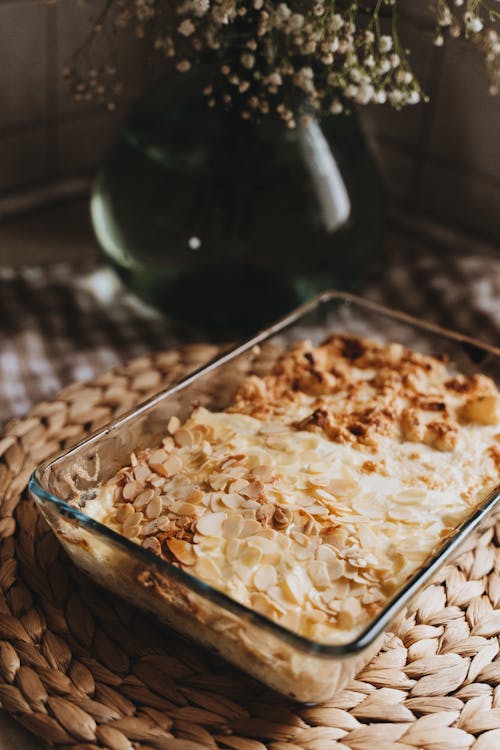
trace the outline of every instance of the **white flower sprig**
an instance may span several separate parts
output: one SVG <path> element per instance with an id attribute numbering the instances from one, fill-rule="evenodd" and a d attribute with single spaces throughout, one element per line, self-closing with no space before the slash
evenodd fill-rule
<path id="1" fill-rule="evenodd" d="M 109 0 L 98 26 L 103 27 L 103 19 L 118 27 L 132 27 L 139 37 L 151 36 L 155 48 L 170 60 L 181 74 L 203 61 L 211 60 L 211 80 L 203 87 L 209 106 L 236 106 L 244 119 L 258 119 L 271 113 L 279 115 L 288 127 L 295 127 L 297 114 L 303 109 L 336 114 L 343 112 L 352 104 L 389 103 L 398 108 L 419 102 L 423 94 L 408 62 L 408 51 L 401 46 L 398 32 L 399 0 L 244 0 Z M 435 0 L 436 22 L 435 44 L 442 45 L 446 36 L 470 38 L 483 52 L 493 91 L 498 88 L 500 77 L 500 44 L 497 32 L 492 28 L 500 15 L 484 0 Z M 77 97 L 88 98 L 97 93 L 99 76 L 83 77 L 75 69 L 66 71 Z"/>

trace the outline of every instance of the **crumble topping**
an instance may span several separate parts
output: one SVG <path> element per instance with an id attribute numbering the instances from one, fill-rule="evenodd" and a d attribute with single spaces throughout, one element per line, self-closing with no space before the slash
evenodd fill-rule
<path id="1" fill-rule="evenodd" d="M 284 354 L 265 377 L 249 376 L 241 384 L 229 409 L 220 413 L 197 407 L 184 424 L 172 416 L 162 446 L 133 453 L 129 464 L 99 489 L 98 495 L 85 506 L 86 512 L 129 538 L 282 625 L 317 641 L 336 643 L 351 641 L 439 545 L 499 481 L 499 394 L 493 381 L 484 375 L 450 375 L 443 358 L 426 356 L 394 344 L 384 345 L 354 336 L 334 335 L 317 347 L 302 341 Z"/>

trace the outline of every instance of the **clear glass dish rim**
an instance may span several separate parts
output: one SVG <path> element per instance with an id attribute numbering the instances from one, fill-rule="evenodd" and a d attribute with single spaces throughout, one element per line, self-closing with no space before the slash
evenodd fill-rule
<path id="1" fill-rule="evenodd" d="M 402 608 L 448 559 L 470 533 L 479 527 L 484 518 L 493 510 L 500 500 L 500 484 L 495 487 L 475 510 L 439 548 L 426 564 L 416 571 L 403 587 L 353 641 L 342 644 L 325 644 L 308 639 L 274 622 L 265 616 L 238 602 L 224 593 L 129 540 L 44 489 L 41 478 L 43 473 L 59 462 L 98 442 L 102 438 L 148 410 L 164 399 L 184 389 L 199 377 L 231 360 L 298 322 L 326 302 L 333 301 L 346 302 L 436 335 L 467 344 L 500 357 L 500 349 L 483 343 L 473 338 L 392 309 L 353 294 L 332 290 L 321 293 L 242 343 L 229 348 L 171 386 L 164 389 L 96 431 L 72 447 L 39 464 L 29 478 L 28 489 L 38 504 L 48 503 L 53 506 L 57 514 L 71 520 L 74 524 L 101 538 L 113 547 L 119 547 L 137 561 L 185 586 L 196 594 L 268 631 L 301 652 L 327 657 L 348 657 L 359 653 L 368 647 L 388 626 Z"/>

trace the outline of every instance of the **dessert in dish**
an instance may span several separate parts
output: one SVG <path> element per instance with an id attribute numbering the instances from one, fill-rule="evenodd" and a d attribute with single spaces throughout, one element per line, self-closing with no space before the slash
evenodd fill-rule
<path id="1" fill-rule="evenodd" d="M 85 513 L 280 625 L 319 644 L 350 644 L 403 585 L 499 482 L 500 469 L 500 397 L 494 382 L 484 374 L 466 375 L 450 371 L 443 357 L 424 355 L 395 344 L 382 344 L 356 336 L 335 334 L 316 347 L 305 341 L 285 351 L 266 376 L 249 375 L 242 381 L 228 409 L 216 412 L 196 405 L 183 425 L 176 416 L 169 419 L 161 445 L 131 453 L 130 463 L 105 482 L 85 505 Z"/>

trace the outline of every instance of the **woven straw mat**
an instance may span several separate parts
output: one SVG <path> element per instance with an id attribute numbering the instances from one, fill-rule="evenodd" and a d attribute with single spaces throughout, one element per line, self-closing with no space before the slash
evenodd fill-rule
<path id="1" fill-rule="evenodd" d="M 34 465 L 71 444 L 215 353 L 215 348 L 199 345 L 136 360 L 85 385 L 74 385 L 64 390 L 54 402 L 38 404 L 28 417 L 8 423 L 0 447 L 0 701 L 5 710 L 49 745 L 74 750 L 105 748 L 112 750 L 197 750 L 207 748 L 244 750 L 372 750 L 383 744 L 384 750 L 472 748 L 476 750 L 500 749 L 500 667 L 498 635 L 500 631 L 499 529 L 482 539 L 475 551 L 463 554 L 455 566 L 447 566 L 419 598 L 412 612 L 399 622 L 379 653 L 348 687 L 327 703 L 315 707 L 293 704 L 204 651 L 180 639 L 89 581 L 70 563 L 27 495 L 25 487 Z"/>

